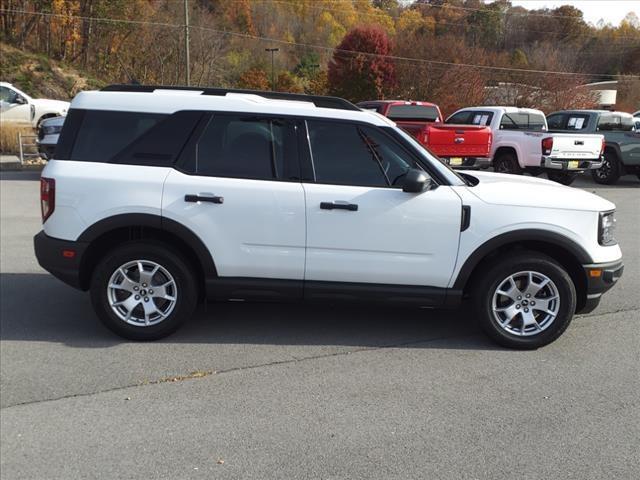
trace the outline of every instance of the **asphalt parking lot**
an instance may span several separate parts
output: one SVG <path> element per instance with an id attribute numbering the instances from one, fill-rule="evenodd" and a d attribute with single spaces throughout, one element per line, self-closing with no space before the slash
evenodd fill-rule
<path id="1" fill-rule="evenodd" d="M 577 317 L 567 332 L 553 344 L 537 351 L 521 352 L 497 348 L 478 331 L 472 319 L 460 313 L 366 307 L 244 304 L 213 304 L 201 309 L 187 326 L 162 342 L 139 344 L 123 341 L 103 328 L 95 318 L 87 295 L 69 288 L 40 269 L 33 254 L 32 237 L 40 228 L 37 173 L 2 173 L 0 179 L 0 383 L 1 425 L 0 476 L 7 479 L 133 478 L 345 479 L 350 478 L 530 479 L 640 479 L 640 181 L 628 175 L 617 186 L 604 188 L 582 178 L 575 184 L 615 202 L 618 208 L 618 238 L 625 256 L 625 275 L 593 314 Z"/>

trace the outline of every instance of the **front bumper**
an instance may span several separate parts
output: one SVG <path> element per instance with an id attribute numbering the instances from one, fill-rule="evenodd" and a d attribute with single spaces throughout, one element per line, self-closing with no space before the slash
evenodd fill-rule
<path id="1" fill-rule="evenodd" d="M 603 294 L 613 287 L 623 274 L 624 267 L 622 259 L 614 262 L 597 264 L 583 265 L 587 281 L 587 290 L 585 306 L 576 313 L 588 313 L 594 310 L 598 305 Z"/>
<path id="2" fill-rule="evenodd" d="M 489 168 L 491 164 L 491 159 L 484 157 L 441 157 L 441 160 L 446 164 L 455 169 L 485 169 Z"/>
<path id="3" fill-rule="evenodd" d="M 580 172 L 587 170 L 599 169 L 603 163 L 602 158 L 595 160 L 583 160 L 559 159 L 546 156 L 541 156 L 541 167 L 548 169 Z"/>
<path id="4" fill-rule="evenodd" d="M 81 277 L 81 270 L 82 261 L 89 243 L 62 240 L 47 236 L 43 230 L 34 237 L 34 246 L 36 257 L 40 266 L 65 283 L 78 289 L 86 290 L 87 286 Z"/>

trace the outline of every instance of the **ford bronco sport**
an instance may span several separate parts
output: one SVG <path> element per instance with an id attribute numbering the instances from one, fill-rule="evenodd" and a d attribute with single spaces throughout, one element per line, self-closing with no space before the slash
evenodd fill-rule
<path id="1" fill-rule="evenodd" d="M 97 316 L 114 332 L 129 339 L 152 340 L 169 335 L 191 316 L 199 300 L 294 300 L 383 302 L 437 308 L 458 307 L 465 298 L 486 332 L 500 344 L 517 348 L 535 348 L 553 341 L 567 328 L 575 312 L 590 312 L 622 273 L 621 251 L 614 238 L 614 204 L 597 196 L 541 179 L 484 172 L 460 175 L 436 159 L 388 119 L 338 98 L 221 89 L 124 85 L 80 93 L 74 98 L 53 157 L 41 175 L 41 203 L 44 228 L 34 239 L 39 263 L 62 281 L 90 293 Z"/>

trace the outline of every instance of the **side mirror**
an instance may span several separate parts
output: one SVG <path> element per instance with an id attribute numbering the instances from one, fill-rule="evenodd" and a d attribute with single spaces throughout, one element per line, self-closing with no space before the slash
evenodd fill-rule
<path id="1" fill-rule="evenodd" d="M 420 193 L 430 189 L 432 184 L 432 180 L 424 171 L 417 169 L 410 169 L 406 174 L 404 179 L 403 186 L 403 192 L 412 193 Z"/>
<path id="2" fill-rule="evenodd" d="M 22 105 L 27 104 L 27 100 L 23 97 L 19 95 L 17 95 L 15 99 L 15 103 L 18 104 Z"/>

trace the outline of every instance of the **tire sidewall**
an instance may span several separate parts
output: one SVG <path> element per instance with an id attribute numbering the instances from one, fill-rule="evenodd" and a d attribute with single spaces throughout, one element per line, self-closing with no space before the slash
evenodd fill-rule
<path id="1" fill-rule="evenodd" d="M 197 286 L 192 272 L 187 262 L 179 255 L 171 251 L 169 247 L 161 244 L 135 242 L 120 246 L 108 253 L 99 263 L 93 272 L 90 291 L 92 303 L 96 312 L 102 323 L 115 333 L 125 338 L 140 341 L 156 340 L 172 333 L 181 326 L 183 322 L 193 314 L 197 301 Z M 176 304 L 167 318 L 159 323 L 148 327 L 139 327 L 127 323 L 115 314 L 109 304 L 107 293 L 108 282 L 117 268 L 131 260 L 150 260 L 163 266 L 174 278 L 178 292 Z"/>
<path id="2" fill-rule="evenodd" d="M 512 153 L 503 153 L 495 160 L 494 165 L 494 170 L 498 173 L 515 174 L 521 174 L 522 172 L 517 159 L 516 155 Z M 495 168 L 497 163 L 498 166 L 503 165 L 507 171 L 499 171 Z"/>
<path id="3" fill-rule="evenodd" d="M 572 320 L 576 305 L 576 294 L 573 282 L 567 272 L 551 258 L 536 255 L 529 258 L 525 255 L 508 257 L 499 264 L 489 270 L 483 280 L 481 285 L 487 285 L 486 289 L 480 288 L 476 293 L 476 307 L 479 313 L 480 324 L 484 331 L 499 344 L 510 348 L 533 349 L 549 344 L 559 337 L 566 329 Z M 497 322 L 493 315 L 492 304 L 493 295 L 498 287 L 509 275 L 522 271 L 534 271 L 545 275 L 553 281 L 557 288 L 560 296 L 560 308 L 556 318 L 551 325 L 539 334 L 525 337 L 520 337 L 506 332 Z"/>
<path id="4" fill-rule="evenodd" d="M 613 152 L 607 151 L 605 155 L 604 161 L 608 163 L 610 168 L 609 171 L 609 175 L 603 177 L 598 175 L 598 172 L 602 170 L 602 168 L 592 171 L 592 176 L 595 182 L 598 183 L 608 185 L 615 183 L 619 179 L 620 175 L 620 168 L 617 157 Z"/>

